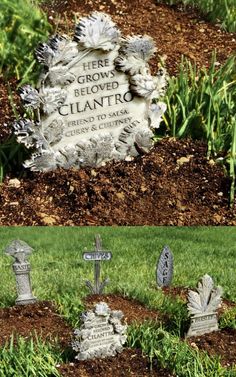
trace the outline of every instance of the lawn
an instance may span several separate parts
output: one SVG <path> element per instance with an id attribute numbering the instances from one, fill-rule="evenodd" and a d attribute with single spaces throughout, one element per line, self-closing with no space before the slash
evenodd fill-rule
<path id="1" fill-rule="evenodd" d="M 174 255 L 174 274 L 173 285 L 195 287 L 199 278 L 206 273 L 212 276 L 215 282 L 224 288 L 224 297 L 236 302 L 236 274 L 235 242 L 236 232 L 235 227 L 126 227 L 73 227 L 69 228 L 55 227 L 48 228 L 40 227 L 26 228 L 9 227 L 0 229 L 2 249 L 13 239 L 21 239 L 28 243 L 35 251 L 30 258 L 32 269 L 32 282 L 35 295 L 40 299 L 62 299 L 65 297 L 70 301 L 74 299 L 79 300 L 89 292 L 84 284 L 84 280 L 93 278 L 93 267 L 91 263 L 83 261 L 82 254 L 86 249 L 93 250 L 94 235 L 101 234 L 104 249 L 112 251 L 113 257 L 111 261 L 102 263 L 102 275 L 110 277 L 110 283 L 107 288 L 107 292 L 119 292 L 128 296 L 137 297 L 145 304 L 155 307 L 160 304 L 161 296 L 155 289 L 155 273 L 156 263 L 160 253 L 165 245 L 169 246 Z M 2 287 L 0 297 L 1 306 L 13 304 L 15 295 L 15 286 L 14 279 L 10 266 L 12 262 L 8 256 L 2 256 L 0 263 L 2 278 Z"/>

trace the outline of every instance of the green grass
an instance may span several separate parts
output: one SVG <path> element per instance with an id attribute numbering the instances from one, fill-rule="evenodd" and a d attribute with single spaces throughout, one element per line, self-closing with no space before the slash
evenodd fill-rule
<path id="1" fill-rule="evenodd" d="M 84 283 L 86 279 L 93 280 L 93 263 L 83 261 L 82 254 L 85 250 L 93 250 L 94 235 L 100 234 L 103 242 L 103 249 L 112 251 L 113 257 L 111 261 L 102 263 L 102 278 L 109 277 L 110 281 L 105 293 L 118 292 L 126 296 L 138 299 L 147 306 L 161 311 L 169 316 L 168 322 L 146 323 L 141 325 L 134 324 L 129 328 L 128 345 L 142 348 L 143 352 L 149 356 L 151 361 L 157 360 L 159 366 L 168 367 L 180 377 L 196 377 L 236 377 L 236 369 L 226 371 L 220 364 L 219 360 L 197 352 L 179 339 L 184 333 L 188 324 L 186 304 L 179 299 L 164 296 L 161 291 L 156 289 L 155 276 L 156 262 L 164 245 L 169 245 L 174 255 L 174 274 L 173 285 L 195 288 L 199 278 L 206 273 L 210 274 L 216 283 L 224 287 L 224 297 L 236 302 L 236 274 L 235 241 L 236 227 L 123 227 L 51 227 L 0 227 L 1 251 L 14 239 L 20 239 L 28 243 L 35 250 L 29 259 L 32 267 L 31 276 L 34 295 L 40 300 L 54 300 L 59 306 L 61 313 L 73 327 L 79 325 L 79 315 L 84 310 L 83 299 L 89 292 Z M 64 362 L 66 357 L 59 349 L 39 340 L 35 343 L 19 340 L 18 350 L 9 345 L 0 351 L 0 376 L 3 376 L 7 363 L 12 364 L 12 373 L 8 376 L 43 376 L 50 376 L 56 376 L 55 365 Z M 14 258 L 2 254 L 0 261 L 1 280 L 0 303 L 2 307 L 13 305 L 16 297 L 15 279 L 11 267 Z M 220 322 L 221 329 L 228 326 L 235 328 L 235 309 L 226 311 Z M 28 365 L 29 374 L 24 374 L 17 363 L 18 353 L 22 359 L 21 365 Z M 34 347 L 37 348 L 38 364 L 35 372 Z"/>
<path id="2" fill-rule="evenodd" d="M 35 66 L 34 51 L 39 43 L 46 40 L 52 29 L 46 18 L 46 15 L 40 10 L 35 2 L 28 0 L 1 0 L 0 27 L 0 73 L 5 77 L 9 77 L 14 76 L 24 81 L 33 81 L 37 78 L 39 71 Z"/>
<path id="3" fill-rule="evenodd" d="M 118 291 L 126 295 L 138 298 L 146 304 L 156 307 L 162 295 L 155 290 L 155 271 L 157 259 L 164 245 L 168 244 L 174 255 L 175 263 L 173 285 L 189 286 L 195 287 L 199 277 L 207 273 L 212 276 L 216 284 L 222 285 L 224 289 L 224 296 L 236 302 L 236 294 L 235 290 L 236 280 L 235 271 L 236 267 L 235 248 L 236 227 L 195 227 L 191 228 L 145 227 L 104 227 L 62 228 L 58 227 L 48 228 L 8 227 L 0 229 L 2 249 L 12 240 L 18 238 L 28 243 L 35 251 L 30 258 L 32 265 L 32 279 L 35 295 L 41 299 L 55 299 L 70 296 L 79 300 L 88 293 L 84 280 L 93 278 L 93 264 L 82 260 L 82 254 L 86 248 L 93 250 L 94 236 L 99 233 L 102 237 L 104 249 L 111 250 L 113 254 L 112 261 L 102 263 L 102 270 L 103 276 L 109 276 L 111 281 L 106 290 L 110 292 Z M 12 259 L 4 254 L 0 260 L 3 285 L 0 294 L 0 300 L 1 306 L 13 304 L 15 295 L 15 285 L 11 267 Z"/>
<path id="4" fill-rule="evenodd" d="M 56 367 L 56 366 L 61 359 L 61 353 L 57 346 L 52 347 L 49 343 L 46 343 L 40 339 L 36 339 L 36 341 L 31 340 L 26 340 L 21 337 L 17 337 L 15 344 L 13 343 L 14 337 L 12 337 L 9 344 L 8 343 L 2 348 L 0 348 L 0 377 L 59 377 L 60 375 Z"/>

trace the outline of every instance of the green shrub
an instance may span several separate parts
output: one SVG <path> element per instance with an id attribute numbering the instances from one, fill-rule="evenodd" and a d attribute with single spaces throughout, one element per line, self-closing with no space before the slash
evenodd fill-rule
<path id="1" fill-rule="evenodd" d="M 35 69 L 34 50 L 39 43 L 40 42 L 46 40 L 51 29 L 46 17 L 40 9 L 29 0 L 1 0 L 0 27 L 0 50 L 1 72 L 5 76 L 15 76 L 19 79 L 23 77 L 29 82 L 32 77 L 32 70 L 34 67 L 34 77 L 38 77 L 38 73 Z"/>

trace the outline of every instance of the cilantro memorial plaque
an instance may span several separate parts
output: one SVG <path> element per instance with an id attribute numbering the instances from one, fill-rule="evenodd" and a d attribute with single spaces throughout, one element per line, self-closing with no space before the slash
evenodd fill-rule
<path id="1" fill-rule="evenodd" d="M 96 304 L 95 308 L 82 314 L 81 319 L 82 324 L 80 328 L 75 330 L 75 336 L 76 338 L 72 345 L 73 349 L 78 352 L 76 359 L 80 360 L 93 359 L 98 357 L 102 358 L 115 355 L 123 350 L 123 345 L 127 339 L 126 332 L 127 326 L 122 324 L 121 321 L 123 314 L 120 310 L 111 310 L 106 303 L 102 302 Z"/>
<path id="2" fill-rule="evenodd" d="M 164 93 L 166 82 L 164 69 L 160 69 L 155 77 L 151 76 L 148 61 L 154 54 L 155 48 L 152 38 L 148 36 L 132 36 L 121 38 L 120 32 L 108 15 L 102 13 L 94 12 L 90 16 L 82 18 L 76 27 L 74 41 L 66 36 L 55 35 L 46 43 L 42 43 L 36 51 L 37 60 L 45 67 L 37 89 L 27 85 L 21 89 L 20 95 L 31 116 L 15 122 L 13 126 L 18 142 L 22 143 L 28 148 L 33 148 L 34 152 L 29 160 L 25 161 L 25 166 L 36 171 L 47 171 L 61 167 L 65 168 L 87 166 L 99 166 L 110 160 L 131 159 L 140 152 L 148 152 L 152 146 L 153 129 L 158 127 L 166 107 L 165 103 L 157 101 Z"/>

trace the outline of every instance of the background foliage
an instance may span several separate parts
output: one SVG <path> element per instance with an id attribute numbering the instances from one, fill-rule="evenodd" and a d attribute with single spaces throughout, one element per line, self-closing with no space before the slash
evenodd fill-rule
<path id="1" fill-rule="evenodd" d="M 0 58 L 1 64 L 0 69 L 0 73 L 7 77 L 11 76 L 15 76 L 19 79 L 31 80 L 38 76 L 38 71 L 35 66 L 34 51 L 38 43 L 46 40 L 51 29 L 45 14 L 39 9 L 35 3 L 29 0 L 1 0 L 0 27 Z"/>

